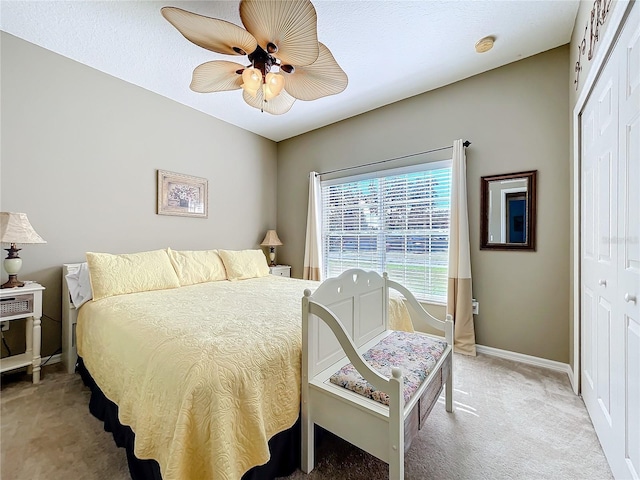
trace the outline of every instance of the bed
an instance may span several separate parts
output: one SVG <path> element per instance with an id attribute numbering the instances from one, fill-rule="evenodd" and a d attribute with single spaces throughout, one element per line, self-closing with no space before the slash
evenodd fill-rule
<path id="1" fill-rule="evenodd" d="M 251 470 L 266 463 L 270 468 L 252 476 L 261 479 L 283 474 L 283 468 L 271 468 L 285 457 L 285 473 L 291 473 L 291 447 L 278 447 L 277 437 L 286 437 L 285 442 L 299 444 L 301 345 L 301 300 L 305 289 L 315 289 L 319 283 L 262 274 L 232 281 L 227 279 L 141 291 L 119 293 L 97 299 L 93 267 L 90 262 L 94 299 L 79 307 L 76 331 L 77 349 L 83 374 L 96 397 L 103 396 L 110 409 L 110 429 L 129 431 L 129 437 L 116 442 L 127 448 L 133 478 L 187 479 L 224 479 L 251 478 Z M 391 303 L 392 328 L 412 330 L 409 312 L 398 296 Z M 111 260 L 102 266 L 104 275 L 113 275 L 119 289 L 128 273 Z M 141 468 L 137 461 L 152 460 L 151 468 Z M 137 267 L 133 272 L 139 277 L 146 271 Z M 178 266 L 174 263 L 178 277 L 182 280 Z M 298 457 L 292 467 L 300 465 Z"/>

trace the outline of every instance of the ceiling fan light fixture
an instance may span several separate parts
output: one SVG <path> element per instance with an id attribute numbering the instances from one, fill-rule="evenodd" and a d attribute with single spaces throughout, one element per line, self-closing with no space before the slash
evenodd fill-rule
<path id="1" fill-rule="evenodd" d="M 267 84 L 263 84 L 263 97 L 265 101 L 265 102 L 269 101 L 277 96 L 275 93 L 273 93 Z"/>
<path id="2" fill-rule="evenodd" d="M 260 88 L 262 84 L 262 76 L 261 71 L 255 68 L 251 67 L 245 69 L 242 74 L 242 79 L 244 83 L 242 84 L 242 88 L 254 97 L 255 97 L 257 92 Z"/>
<path id="3" fill-rule="evenodd" d="M 266 76 L 266 85 L 270 91 L 274 95 L 272 96 L 277 96 L 281 92 L 284 87 L 284 78 L 281 74 L 273 72 L 269 72 Z"/>

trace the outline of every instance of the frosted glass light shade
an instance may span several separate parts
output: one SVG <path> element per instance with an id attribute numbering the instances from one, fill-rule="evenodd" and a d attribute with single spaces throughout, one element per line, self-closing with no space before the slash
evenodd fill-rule
<path id="1" fill-rule="evenodd" d="M 257 92 L 260 88 L 262 84 L 262 75 L 259 69 L 251 67 L 244 70 L 242 74 L 242 78 L 243 82 L 242 87 L 245 91 L 249 93 L 255 98 Z"/>
<path id="2" fill-rule="evenodd" d="M 284 86 L 284 77 L 277 73 L 270 72 L 266 75 L 265 90 L 265 98 L 267 101 L 276 96 L 280 94 Z"/>

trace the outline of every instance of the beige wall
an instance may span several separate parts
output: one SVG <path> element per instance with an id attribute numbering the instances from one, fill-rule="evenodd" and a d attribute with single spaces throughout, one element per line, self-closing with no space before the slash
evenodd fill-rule
<path id="1" fill-rule="evenodd" d="M 481 303 L 476 325 L 479 344 L 569 362 L 568 214 L 568 118 L 569 50 L 566 46 L 280 143 L 279 145 L 127 83 L 2 33 L 2 117 L 0 171 L 0 210 L 27 212 L 36 230 L 50 243 L 24 247 L 22 277 L 45 283 L 45 314 L 60 321 L 60 263 L 82 260 L 85 251 L 131 252 L 169 246 L 179 249 L 256 247 L 267 228 L 275 227 L 277 186 L 278 232 L 285 245 L 278 249 L 278 261 L 293 265 L 293 276 L 301 276 L 307 199 L 307 173 L 390 158 L 448 144 L 456 137 L 474 142 L 467 152 L 474 294 Z M 479 251 L 479 180 L 481 176 L 532 169 L 539 170 L 538 249 L 536 253 Z M 210 183 L 209 219 L 156 216 L 155 170 L 159 168 L 206 177 Z M 44 318 L 43 353 L 53 353 L 60 344 L 60 323 Z M 20 345 L 22 335 L 18 324 L 7 334 L 10 345 Z"/>
<path id="2" fill-rule="evenodd" d="M 284 244 L 278 251 L 279 262 L 291 264 L 293 276 L 302 276 L 309 170 L 323 171 L 396 157 L 447 145 L 457 138 L 468 139 L 473 145 L 467 149 L 469 208 L 474 295 L 480 301 L 480 315 L 476 316 L 477 340 L 479 344 L 567 363 L 569 359 L 569 95 L 569 46 L 564 46 L 500 68 L 285 141 L 278 144 L 278 233 Z M 480 176 L 538 169 L 537 252 L 479 251 L 479 224 Z M 392 164 L 398 166 L 408 162 L 399 161 Z"/>
<path id="3" fill-rule="evenodd" d="M 43 354 L 52 354 L 60 345 L 61 291 L 61 263 L 84 260 L 84 251 L 130 252 L 169 247 L 177 249 L 256 248 L 268 228 L 274 228 L 276 219 L 276 147 L 275 143 L 9 35 L 2 32 L 1 59 L 1 124 L 0 207 L 2 211 L 26 212 L 36 231 L 49 242 L 45 245 L 22 246 L 23 267 L 19 278 L 37 280 L 45 285 L 44 313 L 57 321 L 43 319 Z M 209 219 L 156 215 L 156 168 L 204 177 L 209 180 Z M 17 348 L 23 343 L 21 326 L 12 324 L 7 338 Z"/>

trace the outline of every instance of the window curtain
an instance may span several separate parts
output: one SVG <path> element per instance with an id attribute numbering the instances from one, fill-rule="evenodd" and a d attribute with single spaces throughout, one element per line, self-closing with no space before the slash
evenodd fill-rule
<path id="1" fill-rule="evenodd" d="M 467 199 L 466 176 L 466 164 L 465 151 L 462 140 L 455 140 L 453 144 L 450 227 L 447 302 L 447 313 L 452 315 L 454 319 L 454 351 L 475 357 L 476 353 L 474 323 L 472 311 L 472 290 Z"/>
<path id="2" fill-rule="evenodd" d="M 311 172 L 309 176 L 309 195 L 304 262 L 303 279 L 316 280 L 322 280 L 322 250 L 321 227 L 322 216 L 321 209 L 321 191 L 319 174 L 316 172 Z"/>

